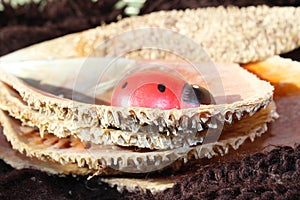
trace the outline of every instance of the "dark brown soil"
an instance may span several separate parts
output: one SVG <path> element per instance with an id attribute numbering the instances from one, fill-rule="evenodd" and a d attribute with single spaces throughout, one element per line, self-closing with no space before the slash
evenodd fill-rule
<path id="1" fill-rule="evenodd" d="M 87 182 L 86 177 L 73 177 L 69 176 L 63 177 L 52 176 L 42 172 L 28 169 L 20 170 L 15 170 L 0 160 L 0 199 L 109 199 L 235 199 L 299 199 L 300 195 L 300 145 L 294 148 L 288 147 L 279 147 L 268 153 L 258 153 L 238 161 L 223 164 L 216 163 L 205 166 L 199 166 L 193 175 L 189 175 L 171 189 L 154 195 L 149 192 L 145 194 L 125 192 L 121 195 L 115 188 L 111 188 L 104 184 L 100 185 L 92 180 Z M 100 0 L 96 3 L 76 0 L 49 1 L 41 12 L 41 5 L 30 4 L 14 9 L 5 3 L 5 11 L 0 12 L 0 56 L 17 49 L 45 40 L 97 26 L 101 24 L 116 21 L 118 16 L 126 17 L 122 10 L 114 10 L 116 0 L 108 1 Z M 163 0 L 147 1 L 140 14 L 149 13 L 153 11 L 223 5 L 235 5 L 242 6 L 262 4 L 273 5 L 289 5 L 300 6 L 299 0 L 279 0 L 275 1 L 263 0 L 244 1 L 240 0 L 214 0 L 210 1 L 182 0 L 169 1 Z M 300 61 L 300 49 L 284 55 Z"/>
<path id="2" fill-rule="evenodd" d="M 251 199 L 255 198 L 264 199 L 298 199 L 300 192 L 300 145 L 294 148 L 288 147 L 279 147 L 266 154 L 260 153 L 245 157 L 240 161 L 231 162 L 226 164 L 217 163 L 206 166 L 198 167 L 192 176 L 188 175 L 180 180 L 184 182 L 178 182 L 174 187 L 163 192 L 155 195 L 148 191 L 146 194 L 136 193 L 130 193 L 125 191 L 121 195 L 116 189 L 108 187 L 104 184 L 98 184 L 94 181 L 87 181 L 85 177 L 79 177 L 75 178 L 70 176 L 64 177 L 53 176 L 39 171 L 27 169 L 17 170 L 11 168 L 3 162 L 0 162 L 0 199 L 94 199 L 194 199 Z"/>
<path id="3" fill-rule="evenodd" d="M 127 199 L 133 198 L 154 199 L 235 199 L 251 199 L 255 198 L 264 199 L 295 199 L 299 198 L 300 192 L 300 145 L 295 148 L 287 147 L 278 148 L 266 154 L 259 153 L 246 157 L 240 161 L 223 164 L 216 164 L 207 166 L 197 170 L 195 174 L 191 177 L 189 176 L 183 179 L 184 181 L 176 184 L 174 187 L 156 195 L 152 195 L 149 191 L 146 195 L 124 193 L 123 196 Z"/>

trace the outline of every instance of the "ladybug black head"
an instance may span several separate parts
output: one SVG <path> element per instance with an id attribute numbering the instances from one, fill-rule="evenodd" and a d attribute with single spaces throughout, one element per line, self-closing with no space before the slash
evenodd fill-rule
<path id="1" fill-rule="evenodd" d="M 208 105 L 211 104 L 215 104 L 215 101 L 213 97 L 209 91 L 203 87 L 196 85 L 189 85 L 187 82 L 184 86 L 182 96 L 182 101 L 190 104 L 198 106 L 202 104 Z"/>

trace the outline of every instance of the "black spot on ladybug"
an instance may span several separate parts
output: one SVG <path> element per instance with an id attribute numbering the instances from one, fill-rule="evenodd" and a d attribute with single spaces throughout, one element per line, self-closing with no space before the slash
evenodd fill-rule
<path id="1" fill-rule="evenodd" d="M 122 89 L 126 88 L 126 87 L 128 84 L 128 82 L 126 82 L 122 85 Z"/>
<path id="2" fill-rule="evenodd" d="M 164 93 L 166 89 L 165 85 L 161 84 L 158 84 L 158 90 L 163 93 L 163 91 Z"/>

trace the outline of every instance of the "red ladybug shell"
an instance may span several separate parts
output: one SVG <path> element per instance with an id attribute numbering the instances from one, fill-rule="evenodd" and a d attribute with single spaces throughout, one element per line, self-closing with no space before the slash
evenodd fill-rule
<path id="1" fill-rule="evenodd" d="M 112 106 L 133 107 L 143 107 L 150 108 L 171 109 L 175 108 L 179 109 L 184 108 L 199 107 L 199 101 L 194 101 L 196 97 L 191 96 L 191 94 L 186 95 L 186 87 L 190 92 L 192 87 L 183 80 L 176 76 L 172 74 L 168 74 L 167 72 L 147 71 L 141 71 L 128 76 L 121 81 L 120 82 L 115 89 L 112 95 L 111 104 Z M 184 100 L 191 97 L 192 101 Z"/>

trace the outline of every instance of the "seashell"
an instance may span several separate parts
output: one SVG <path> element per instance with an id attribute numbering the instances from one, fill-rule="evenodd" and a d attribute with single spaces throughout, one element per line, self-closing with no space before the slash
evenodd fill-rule
<path id="1" fill-rule="evenodd" d="M 1 63 L 0 67 L 3 71 L 0 75 L 0 108 L 4 110 L 27 126 L 38 127 L 42 136 L 45 132 L 54 134 L 59 138 L 73 136 L 80 138 L 83 142 L 91 142 L 95 144 L 115 144 L 123 146 L 135 146 L 140 148 L 159 149 L 181 148 L 186 140 L 188 146 L 203 142 L 203 137 L 198 134 L 218 127 L 217 122 L 234 124 L 238 121 L 250 117 L 250 113 L 255 107 L 266 108 L 272 102 L 273 94 L 273 87 L 268 83 L 259 79 L 235 64 L 216 64 L 217 71 L 221 74 L 219 78 L 225 94 L 218 94 L 217 98 L 226 100 L 220 104 L 214 105 L 202 105 L 197 108 L 164 110 L 138 107 L 118 107 L 101 104 L 92 104 L 72 100 L 68 90 L 64 93 L 64 88 L 71 89 L 76 82 L 76 76 L 70 77 L 69 74 L 74 74 L 82 65 L 85 59 L 69 59 L 50 61 L 27 61 L 12 63 Z M 90 80 L 97 79 L 95 70 L 99 64 L 109 62 L 108 58 L 89 58 L 90 62 L 90 74 L 85 74 Z M 184 67 L 186 76 L 193 83 L 193 74 L 183 62 L 179 68 L 177 62 L 174 68 L 180 70 Z M 237 117 L 232 121 L 225 121 L 224 113 L 233 111 L 232 115 Z M 82 93 L 92 86 L 88 83 L 87 86 L 78 89 L 75 93 Z M 206 77 L 206 82 L 213 82 L 217 77 Z M 134 63 L 135 60 L 123 59 L 119 62 Z M 165 65 L 173 66 L 171 62 L 159 61 Z M 106 98 L 98 100 L 101 102 L 110 101 Z M 235 81 L 231 81 L 231 75 L 235 75 Z M 131 137 L 137 138 L 137 141 L 128 139 Z M 171 123 L 168 118 L 175 116 Z M 217 116 L 216 121 L 212 120 L 212 116 Z M 64 99 L 57 95 L 64 95 Z M 161 142 L 156 142 L 159 137 Z M 104 97 L 109 95 L 102 93 Z M 88 97 L 92 98 L 93 93 Z"/>
<path id="2" fill-rule="evenodd" d="M 299 46 L 299 8 L 287 7 L 283 8 L 261 6 L 243 8 L 223 7 L 181 11 L 159 12 L 144 16 L 125 19 L 109 25 L 62 37 L 26 48 L 0 58 L 0 121 L 3 127 L 3 135 L 0 133 L 0 157 L 17 169 L 29 167 L 56 174 L 107 175 L 126 173 L 142 173 L 161 170 L 171 166 L 175 170 L 179 166 L 198 159 L 227 154 L 230 149 L 238 149 L 247 139 L 254 140 L 267 130 L 267 123 L 278 117 L 273 99 L 273 87 L 268 83 L 259 79 L 236 64 L 227 63 L 246 63 L 265 59 L 270 56 L 291 50 Z M 117 80 L 110 77 L 104 77 L 104 84 L 99 88 L 86 84 L 76 87 L 75 93 L 89 93 L 74 101 L 70 92 L 74 87 L 74 77 L 65 76 L 77 72 L 87 60 L 87 55 L 90 63 L 89 67 L 94 68 L 100 64 L 106 66 L 112 58 L 102 58 L 111 50 L 98 48 L 103 41 L 121 32 L 146 26 L 166 28 L 182 33 L 202 45 L 214 61 L 218 61 L 216 65 L 224 88 L 224 95 L 218 96 L 226 100 L 222 104 L 201 106 L 197 108 L 178 110 L 164 110 L 145 108 L 126 108 L 107 106 L 108 92 Z M 153 192 L 173 186 L 174 182 L 164 180 L 140 180 L 133 178 L 102 178 L 101 180 L 111 185 L 117 184 L 119 189 L 127 188 L 132 190 L 138 187 L 142 190 L 149 189 Z M 128 58 L 151 59 L 161 63 L 172 65 L 172 57 L 159 51 L 154 52 L 144 51 L 129 54 Z M 140 44 L 124 41 L 119 43 L 112 40 L 113 48 L 123 50 Z M 142 61 L 121 57 L 115 65 L 130 66 Z M 93 99 L 93 94 L 88 92 L 90 88 L 102 90 L 100 99 Z M 192 24 L 200 28 L 189 31 L 191 26 L 187 21 L 195 17 L 199 19 Z M 185 68 L 184 73 L 188 80 L 193 81 L 193 72 Z M 85 74 L 92 80 L 98 78 L 103 69 L 95 73 Z M 182 44 L 181 49 L 194 55 L 191 48 Z M 285 63 L 284 59 L 277 57 L 274 63 Z M 205 78 L 209 82 L 215 79 L 212 74 Z M 153 40 L 162 36 L 153 31 Z M 268 23 L 268 19 L 274 19 L 274 23 Z M 231 81 L 233 75 L 236 81 Z M 248 19 L 255 15 L 255 19 Z M 176 47 L 176 41 L 172 41 Z M 231 29 L 225 28 L 230 25 Z"/>
<path id="3" fill-rule="evenodd" d="M 284 7 L 252 6 L 240 8 L 232 6 L 228 7 L 216 7 L 193 9 L 188 9 L 184 11 L 164 11 L 156 12 L 146 15 L 127 18 L 123 19 L 118 22 L 77 33 L 68 35 L 38 44 L 32 46 L 5 56 L 0 59 L 1 62 L 9 61 L 24 60 L 56 59 L 85 57 L 93 55 L 102 57 L 107 56 L 107 52 L 117 51 L 123 52 L 133 48 L 137 49 L 145 43 L 145 39 L 151 35 L 150 42 L 158 40 L 165 35 L 155 32 L 144 35 L 138 44 L 137 41 L 130 43 L 127 38 L 117 42 L 113 40 L 107 48 L 99 48 L 107 39 L 112 39 L 121 33 L 135 29 L 141 29 L 147 27 L 158 27 L 177 32 L 190 38 L 205 49 L 210 57 L 215 61 L 242 63 L 246 63 L 263 60 L 269 57 L 293 50 L 300 46 L 300 28 L 299 24 L 300 12 L 300 7 Z M 162 51 L 150 51 L 145 50 L 138 52 L 133 52 L 130 57 L 149 59 L 170 59 L 170 55 Z M 174 46 L 180 46 L 180 53 L 189 52 L 190 56 L 195 58 L 200 55 L 192 55 L 193 49 L 187 45 L 179 44 L 177 40 L 171 40 L 167 34 L 165 39 L 170 40 L 170 44 Z"/>
<path id="4" fill-rule="evenodd" d="M 2 71 L 14 69 L 13 75 L 4 71 L 1 73 L 0 94 L 0 103 L 1 111 L 0 120 L 4 129 L 3 133 L 14 149 L 27 156 L 46 162 L 56 163 L 54 169 L 41 167 L 41 170 L 54 171 L 61 165 L 74 165 L 78 167 L 78 173 L 95 174 L 111 174 L 154 171 L 196 158 L 210 157 L 216 155 L 223 155 L 228 152 L 228 146 L 236 149 L 248 138 L 253 138 L 259 133 L 266 132 L 265 124 L 275 117 L 275 107 L 272 101 L 273 87 L 268 83 L 247 72 L 235 64 L 229 66 L 225 64 L 217 65 L 222 75 L 225 88 L 228 93 L 227 104 L 217 105 L 205 105 L 196 109 L 178 110 L 163 110 L 139 108 L 130 108 L 130 113 L 127 108 L 120 108 L 103 105 L 94 105 L 76 102 L 77 107 L 73 106 L 75 102 L 70 99 L 59 97 L 46 91 L 34 87 L 14 76 L 24 75 L 23 70 L 27 72 L 26 78 L 30 77 L 29 70 L 26 70 L 27 62 L 1 64 Z M 156 119 L 157 123 L 163 120 L 166 127 L 170 116 L 174 116 L 173 121 L 179 124 L 182 120 L 178 113 L 182 115 L 189 125 L 182 130 L 182 134 L 172 135 L 154 132 L 134 132 L 117 129 L 119 122 L 114 124 L 113 113 L 118 113 L 119 120 L 123 122 L 127 118 L 122 115 L 135 115 L 134 121 L 129 118 L 131 123 L 141 121 L 140 117 L 156 117 L 158 112 L 162 113 Z M 234 123 L 230 123 L 225 126 L 218 141 L 212 143 L 206 133 L 198 134 L 205 130 L 197 132 L 192 122 L 199 124 L 203 123 L 202 128 L 214 123 L 210 117 L 215 113 L 227 113 L 227 111 L 241 110 L 245 113 L 253 107 L 261 106 L 254 115 L 246 114 L 239 120 L 235 119 Z M 240 92 L 231 88 L 236 84 L 226 80 L 231 70 L 237 78 L 242 77 L 237 88 L 241 88 L 242 83 L 247 84 L 241 93 L 242 100 L 236 102 L 231 99 L 231 91 Z M 144 152 L 137 152 L 129 148 L 123 148 L 114 144 L 126 146 L 135 146 L 141 148 L 149 148 Z M 110 119 L 110 128 L 103 128 L 103 113 L 109 115 L 105 118 Z M 55 68 L 37 67 L 47 74 L 55 74 Z M 30 76 L 38 81 L 47 81 L 45 77 L 39 80 L 38 69 Z M 59 61 L 67 67 L 69 61 L 76 67 L 76 62 L 71 59 Z M 74 127 L 72 123 L 74 119 L 83 119 L 79 126 Z M 64 170 L 62 166 L 57 173 L 77 173 L 76 171 Z M 56 80 L 60 80 L 59 75 L 66 77 L 61 70 Z M 199 120 L 202 116 L 206 116 L 207 120 Z M 187 134 L 183 134 L 190 128 L 193 129 Z M 91 130 L 97 130 L 96 134 L 91 134 Z M 38 129 L 29 129 L 29 127 L 38 127 Z M 162 149 L 158 151 L 151 151 L 151 149 Z M 68 116 L 63 121 L 61 116 Z M 64 86 L 68 86 L 63 79 Z M 252 87 L 248 87 L 250 81 Z M 35 64 L 34 60 L 29 62 Z M 66 98 L 68 94 L 63 94 Z M 133 114 L 137 112 L 142 114 Z M 112 128 L 113 124 L 116 128 Z"/>
<path id="5" fill-rule="evenodd" d="M 74 137 L 60 138 L 48 133 L 41 137 L 38 130 L 28 132 L 23 127 L 20 121 L 10 116 L 3 111 L 0 111 L 0 121 L 3 127 L 3 133 L 11 144 L 12 148 L 27 156 L 41 161 L 41 163 L 47 162 L 52 163 L 45 167 L 43 163 L 40 166 L 34 162 L 31 166 L 52 173 L 60 173 L 67 174 L 71 173 L 80 174 L 109 174 L 132 173 L 144 173 L 148 171 L 154 171 L 163 169 L 164 167 L 168 167 L 196 158 L 210 157 L 213 155 L 228 153 L 226 149 L 230 145 L 233 149 L 237 149 L 247 138 L 252 138 L 266 131 L 265 124 L 273 119 L 271 112 L 275 107 L 271 105 L 266 109 L 262 109 L 251 117 L 251 119 L 244 119 L 240 121 L 241 125 L 237 127 L 230 127 L 224 131 L 218 142 L 201 144 L 193 147 L 156 151 L 143 151 L 141 152 L 112 145 L 99 145 L 91 143 L 87 145 L 79 139 Z M 2 154 L 0 156 L 9 162 L 13 166 L 19 166 L 23 164 L 14 162 L 15 159 L 27 159 L 18 154 L 18 158 L 12 157 Z M 4 144 L 4 148 L 8 146 L 5 142 L 5 138 L 1 138 L 0 142 Z M 214 148 L 216 146 L 224 150 L 224 152 Z M 71 170 L 67 167 L 71 165 Z M 78 173 L 76 170 L 77 165 Z M 131 160 L 134 162 L 129 162 Z"/>

